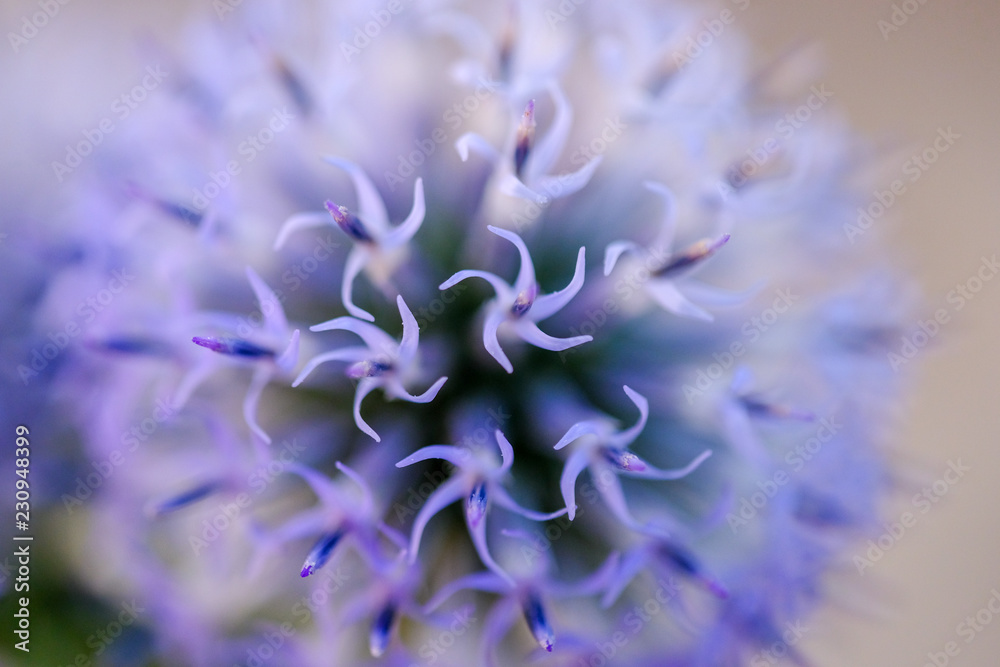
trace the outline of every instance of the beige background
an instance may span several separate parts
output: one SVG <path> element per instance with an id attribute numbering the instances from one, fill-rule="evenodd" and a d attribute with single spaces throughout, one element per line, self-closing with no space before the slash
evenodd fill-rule
<path id="1" fill-rule="evenodd" d="M 762 55 L 773 55 L 802 38 L 815 40 L 825 52 L 827 67 L 821 78 L 858 127 L 872 138 L 903 141 L 915 151 L 930 145 L 938 128 L 951 126 L 962 137 L 900 200 L 878 224 L 895 259 L 918 277 L 926 303 L 922 318 L 944 305 L 948 291 L 974 274 L 982 256 L 999 252 L 1000 168 L 1000 4 L 993 0 L 908 0 L 918 10 L 884 40 L 877 21 L 890 19 L 893 9 L 890 0 L 753 0 L 737 14 L 736 27 L 747 32 Z M 972 470 L 862 578 L 849 568 L 836 586 L 842 597 L 865 613 L 826 612 L 812 622 L 804 650 L 816 665 L 923 666 L 929 651 L 942 651 L 947 641 L 959 642 L 960 653 L 949 665 L 1000 665 L 1000 618 L 967 644 L 956 633 L 956 626 L 987 603 L 992 588 L 1000 588 L 1000 540 L 997 522 L 1000 412 L 993 392 L 1000 362 L 995 343 L 1000 314 L 1000 279 L 990 282 L 945 328 L 911 366 L 913 384 L 899 422 L 900 460 L 911 479 L 934 481 L 958 457 Z M 17 91 L 4 113 L 31 114 L 31 132 L 4 132 L 6 166 L 16 163 L 24 185 L 51 181 L 47 154 L 39 155 L 36 147 L 50 127 L 65 127 L 67 113 L 92 120 L 102 104 L 135 77 L 121 61 L 133 52 L 133 34 L 126 30 L 109 33 L 95 10 L 99 3 L 87 1 L 67 4 L 53 23 L 12 60 L 8 43 L 2 60 L 3 78 Z M 167 34 L 176 8 L 189 3 L 105 3 L 125 24 L 154 25 Z M 37 8 L 35 2 L 8 0 L 0 5 L 0 16 L 6 29 Z M 78 44 L 81 33 L 95 38 L 60 58 L 63 39 Z M 910 493 L 891 512 L 906 510 Z M 69 113 L 65 104 L 80 104 Z"/>
<path id="2" fill-rule="evenodd" d="M 823 44 L 828 66 L 823 78 L 857 126 L 874 138 L 904 139 L 915 152 L 931 144 L 938 128 L 951 126 L 962 137 L 902 196 L 878 225 L 885 227 L 895 256 L 918 277 L 926 303 L 922 317 L 945 305 L 947 293 L 976 272 L 982 257 L 1000 252 L 1000 75 L 1000 3 L 990 0 L 928 0 L 897 30 L 884 39 L 877 21 L 890 20 L 893 3 L 886 0 L 776 0 L 755 2 L 738 16 L 741 25 L 765 52 L 777 53 L 781 45 L 806 36 Z M 986 283 L 981 292 L 945 326 L 932 347 L 921 352 L 897 437 L 904 463 L 927 482 L 939 478 L 950 460 L 960 459 L 972 469 L 862 578 L 853 573 L 844 579 L 845 588 L 868 590 L 861 603 L 872 615 L 851 617 L 832 611 L 815 620 L 806 650 L 821 665 L 925 665 L 928 651 L 941 652 L 948 641 L 957 641 L 960 653 L 948 661 L 952 665 L 1000 665 L 1000 617 L 968 643 L 956 634 L 956 626 L 985 605 L 994 587 L 1000 590 L 1000 487 L 995 476 L 1000 468 L 1000 411 L 996 391 L 1000 357 L 996 347 L 1000 310 L 1000 279 Z M 910 494 L 892 511 L 898 517 L 910 502 Z"/>

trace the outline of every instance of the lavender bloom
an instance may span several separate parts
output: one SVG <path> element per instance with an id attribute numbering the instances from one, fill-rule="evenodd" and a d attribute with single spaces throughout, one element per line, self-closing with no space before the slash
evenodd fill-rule
<path id="1" fill-rule="evenodd" d="M 278 343 L 285 339 L 289 341 L 283 351 L 279 353 L 270 347 L 237 337 L 204 337 L 196 336 L 191 339 L 195 344 L 239 361 L 249 361 L 255 365 L 255 370 L 243 404 L 244 419 L 254 433 L 266 443 L 271 443 L 271 438 L 259 425 L 256 418 L 257 406 L 264 389 L 275 375 L 280 373 L 289 374 L 298 361 L 300 330 L 290 331 L 281 303 L 275 294 L 251 268 L 247 267 L 246 273 L 264 317 L 264 330 L 261 335 L 264 339 Z M 196 386 L 215 370 L 215 364 L 210 360 L 193 368 L 177 391 L 176 403 L 182 406 Z"/>
<path id="2" fill-rule="evenodd" d="M 441 459 L 449 462 L 457 468 L 456 474 L 432 493 L 422 507 L 414 522 L 408 555 L 412 563 L 416 559 L 424 529 L 432 517 L 447 506 L 464 498 L 466 524 L 476 550 L 483 563 L 504 581 L 512 582 L 509 575 L 495 562 L 488 549 L 485 517 L 493 501 L 508 510 L 535 521 L 546 521 L 566 514 L 566 509 L 545 514 L 524 508 L 513 499 L 502 485 L 503 479 L 513 464 L 514 448 L 499 429 L 493 432 L 501 454 L 501 462 L 499 466 L 493 457 L 485 452 L 446 445 L 433 445 L 425 447 L 397 463 L 396 467 L 403 467 L 432 458 Z"/>
<path id="3" fill-rule="evenodd" d="M 676 205 L 674 196 L 668 187 L 660 183 L 646 182 L 644 187 L 662 196 L 666 206 L 660 234 L 647 253 L 656 259 L 657 265 L 651 271 L 652 277 L 644 286 L 645 291 L 665 309 L 677 315 L 708 321 L 713 321 L 713 316 L 686 296 L 685 291 L 702 303 L 718 306 L 733 306 L 745 301 L 750 294 L 729 293 L 686 278 L 730 240 L 730 234 L 723 234 L 713 239 L 704 239 L 679 252 L 673 251 L 676 222 L 674 209 Z M 643 249 L 632 241 L 615 241 L 606 247 L 604 265 L 604 276 L 611 275 L 623 254 L 630 254 L 642 257 Z"/>
<path id="4" fill-rule="evenodd" d="M 507 195 L 529 200 L 539 204 L 547 204 L 551 199 L 570 196 L 585 187 L 600 164 L 601 156 L 594 157 L 576 171 L 569 174 L 552 175 L 550 171 L 560 155 L 568 138 L 572 121 L 572 110 L 565 96 L 557 84 L 549 85 L 549 92 L 555 105 L 555 117 L 548 134 L 535 146 L 534 136 L 536 123 L 534 118 L 535 100 L 529 101 L 506 148 L 501 153 L 492 147 L 487 140 L 475 133 L 465 134 L 456 141 L 456 148 L 463 162 L 469 159 L 470 149 L 487 158 L 494 168 L 500 191 Z"/>
<path id="5" fill-rule="evenodd" d="M 272 547 L 309 535 L 318 535 L 300 570 L 300 577 L 312 575 L 329 561 L 335 549 L 348 537 L 355 538 L 366 557 L 377 563 L 382 557 L 378 539 L 380 534 L 399 545 L 406 545 L 403 537 L 380 521 L 372 492 L 363 478 L 351 468 L 338 461 L 335 466 L 357 487 L 361 494 L 360 502 L 348 491 L 311 468 L 298 464 L 289 464 L 289 470 L 303 478 L 310 486 L 321 502 L 320 512 L 305 513 L 263 538 Z"/>
<path id="6" fill-rule="evenodd" d="M 618 432 L 613 431 L 613 422 L 607 417 L 578 422 L 572 426 L 553 448 L 559 450 L 572 443 L 580 441 L 576 449 L 567 459 L 561 476 L 560 485 L 570 520 L 574 519 L 576 514 L 575 489 L 577 478 L 585 468 L 589 468 L 593 479 L 600 480 L 599 489 L 607 504 L 619 520 L 636 530 L 643 531 L 651 528 L 639 524 L 630 514 L 617 475 L 653 480 L 673 480 L 682 478 L 697 469 L 711 454 L 710 450 L 704 451 L 685 467 L 674 470 L 662 470 L 649 464 L 628 449 L 646 426 L 649 413 L 649 401 L 626 385 L 624 391 L 640 411 L 639 421 L 631 428 Z"/>
<path id="7" fill-rule="evenodd" d="M 670 612 L 649 616 L 609 664 L 739 665 L 823 602 L 824 575 L 874 526 L 892 481 L 877 441 L 897 380 L 883 359 L 903 314 L 893 276 L 844 290 L 886 254 L 856 255 L 839 231 L 853 199 L 854 143 L 820 111 L 780 145 L 780 169 L 717 193 L 788 110 L 766 70 L 748 78 L 726 39 L 681 68 L 670 45 L 693 25 L 687 10 L 644 3 L 583 3 L 568 18 L 531 3 L 409 3 L 361 48 L 350 40 L 374 19 L 370 1 L 321 3 L 308 17 L 281 3 L 244 3 L 228 20 L 198 22 L 178 56 L 150 45 L 172 74 L 74 174 L 72 250 L 37 290 L 36 321 L 20 335 L 39 348 L 70 320 L 84 335 L 52 359 L 46 382 L 65 403 L 89 469 L 76 471 L 71 456 L 49 464 L 56 479 L 79 479 L 60 495 L 99 548 L 79 553 L 69 566 L 95 596 L 110 599 L 125 589 L 155 601 L 141 626 L 154 640 L 132 663 L 252 664 L 263 635 L 291 626 L 270 664 L 476 664 L 594 664 L 585 652 L 615 636 L 630 611 L 651 601 Z M 778 470 L 789 479 L 748 517 L 740 508 Z M 474 592 L 461 633 L 442 604 L 465 588 Z M 786 456 L 812 437 L 824 447 L 795 467 Z M 326 362 L 343 362 L 348 381 L 309 377 Z M 329 165 L 346 173 L 355 197 L 329 184 Z M 780 313 L 764 284 L 789 295 Z M 658 581 L 675 577 L 684 585 L 663 594 Z M 484 279 L 494 290 L 483 297 L 468 278 Z M 294 452 L 269 443 L 299 441 Z"/>
<path id="8" fill-rule="evenodd" d="M 609 588 L 619 566 L 619 554 L 613 552 L 600 567 L 592 573 L 572 582 L 559 581 L 554 577 L 551 561 L 543 557 L 531 570 L 512 579 L 493 572 L 477 572 L 454 580 L 439 590 L 427 603 L 424 609 L 430 613 L 459 591 L 474 590 L 502 595 L 501 600 L 492 608 L 486 621 L 482 648 L 484 665 L 496 665 L 495 650 L 502 641 L 516 618 L 516 611 L 520 613 L 533 637 L 543 651 L 552 653 L 555 643 L 555 634 L 552 628 L 544 600 L 549 598 L 557 600 L 592 596 Z M 530 541 L 530 537 L 518 531 L 504 531 L 505 536 Z"/>
<path id="9" fill-rule="evenodd" d="M 344 348 L 321 354 L 309 361 L 291 386 L 297 386 L 319 365 L 328 361 L 350 361 L 354 362 L 347 370 L 347 376 L 358 381 L 354 404 L 354 418 L 358 428 L 378 442 L 382 439 L 362 418 L 360 412 L 361 401 L 371 392 L 381 387 L 389 398 L 396 398 L 416 403 L 428 403 L 434 399 L 448 378 L 442 376 L 428 389 L 420 395 L 414 395 L 408 392 L 403 384 L 416 372 L 416 358 L 419 339 L 419 332 L 417 322 L 401 296 L 397 296 L 397 304 L 403 323 L 403 335 L 398 343 L 382 330 L 369 323 L 349 317 L 340 317 L 311 327 L 311 331 L 343 330 L 350 331 L 362 338 L 367 346 Z"/>
<path id="10" fill-rule="evenodd" d="M 485 271 L 471 270 L 458 271 L 438 288 L 445 290 L 470 277 L 477 277 L 488 281 L 496 292 L 496 297 L 486 306 L 483 341 L 488 352 L 509 373 L 513 373 L 513 366 L 501 347 L 498 338 L 500 326 L 508 323 L 516 334 L 524 341 L 547 350 L 560 351 L 591 341 L 592 337 L 588 335 L 560 339 L 544 334 L 535 323 L 552 316 L 565 307 L 580 290 L 584 281 L 584 261 L 585 249 L 581 247 L 578 254 L 575 272 L 569 285 L 557 292 L 539 296 L 532 260 L 524 241 L 516 234 L 489 225 L 489 231 L 513 243 L 519 252 L 521 265 L 515 282 L 511 286 L 494 274 Z"/>
<path id="11" fill-rule="evenodd" d="M 355 278 L 363 269 L 382 289 L 387 289 L 396 267 L 404 260 L 407 245 L 419 229 L 424 220 L 425 208 L 423 184 L 420 178 L 415 180 L 412 211 L 398 227 L 390 229 L 384 203 L 374 185 L 358 165 L 343 159 L 327 158 L 328 162 L 347 171 L 353 181 L 359 203 L 360 218 L 345 208 L 327 200 L 328 215 L 320 213 L 302 213 L 294 215 L 285 222 L 274 245 L 275 250 L 280 249 L 291 234 L 298 230 L 319 225 L 329 224 L 331 216 L 334 221 L 356 244 L 346 260 L 341 290 L 341 298 L 344 306 L 353 317 L 374 322 L 374 316 L 352 303 L 352 289 Z"/>

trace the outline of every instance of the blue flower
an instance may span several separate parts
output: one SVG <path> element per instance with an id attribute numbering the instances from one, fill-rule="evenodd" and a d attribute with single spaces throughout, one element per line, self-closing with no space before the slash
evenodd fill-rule
<path id="1" fill-rule="evenodd" d="M 275 294 L 251 268 L 247 267 L 246 274 L 255 294 L 264 319 L 263 330 L 259 335 L 266 342 L 260 343 L 234 336 L 212 337 L 195 336 L 191 339 L 195 344 L 217 353 L 231 358 L 239 363 L 250 362 L 255 368 L 243 405 L 243 416 L 253 433 L 267 443 L 271 443 L 271 438 L 259 425 L 256 418 L 257 406 L 264 389 L 276 374 L 289 374 L 298 362 L 300 330 L 290 330 L 281 302 Z M 209 360 L 191 371 L 177 391 L 180 398 L 175 400 L 181 406 L 196 386 L 215 370 L 216 364 Z M 284 350 L 280 352 L 269 344 L 280 344 L 284 340 L 288 341 Z"/>
<path id="2" fill-rule="evenodd" d="M 601 155 L 593 157 L 573 173 L 554 175 L 551 171 L 569 136 L 572 114 L 571 106 L 557 83 L 547 86 L 555 106 L 555 117 L 548 133 L 536 146 L 534 138 L 536 124 L 534 115 L 535 100 L 529 101 L 508 144 L 500 153 L 483 137 L 474 133 L 466 133 L 456 141 L 456 148 L 462 160 L 467 161 L 472 150 L 489 159 L 493 167 L 500 191 L 509 196 L 525 199 L 541 204 L 547 204 L 553 199 L 570 196 L 585 187 L 602 161 Z"/>
<path id="3" fill-rule="evenodd" d="M 746 301 L 756 288 L 742 294 L 729 293 L 689 279 L 690 274 L 702 267 L 704 262 L 713 255 L 731 239 L 728 233 L 712 238 L 701 240 L 678 252 L 673 250 L 675 231 L 675 199 L 669 188 L 661 183 L 647 182 L 644 187 L 662 196 L 666 206 L 661 230 L 657 241 L 644 253 L 640 246 L 630 241 L 617 241 L 608 245 L 605 252 L 604 275 L 610 277 L 623 254 L 629 254 L 643 259 L 647 265 L 652 260 L 653 267 L 646 267 L 647 274 L 652 274 L 643 286 L 648 295 L 665 309 L 677 315 L 708 321 L 714 320 L 712 315 L 685 295 L 686 291 L 698 301 L 715 306 L 734 306 Z"/>
<path id="4" fill-rule="evenodd" d="M 586 335 L 560 339 L 543 333 L 537 325 L 538 321 L 551 317 L 567 305 L 580 290 L 583 285 L 585 268 L 585 249 L 581 247 L 578 253 L 575 271 L 570 283 L 560 291 L 539 296 L 532 259 L 522 239 L 516 233 L 490 226 L 489 231 L 513 243 L 519 252 L 521 265 L 515 282 L 511 286 L 494 274 L 485 271 L 473 270 L 459 271 L 438 287 L 443 291 L 470 277 L 477 277 L 488 281 L 496 292 L 496 296 L 485 308 L 483 340 L 486 349 L 508 373 L 513 373 L 513 366 L 501 347 L 498 338 L 500 327 L 506 324 L 520 338 L 524 341 L 547 350 L 562 351 L 593 340 L 592 336 Z"/>
<path id="5" fill-rule="evenodd" d="M 631 516 L 626 504 L 623 491 L 617 475 L 653 480 L 676 480 L 688 475 L 700 466 L 711 454 L 710 450 L 704 451 L 685 467 L 674 470 L 665 470 L 654 467 L 627 449 L 645 428 L 649 413 L 648 400 L 627 386 L 623 386 L 624 391 L 640 411 L 639 421 L 631 428 L 618 432 L 614 431 L 613 421 L 606 417 L 577 422 L 565 434 L 553 448 L 559 450 L 572 443 L 577 442 L 576 448 L 566 461 L 560 481 L 560 485 L 570 520 L 574 519 L 576 514 L 575 489 L 577 478 L 584 469 L 588 468 L 608 506 L 620 521 L 636 530 L 645 531 L 650 527 L 641 525 Z"/>
<path id="6" fill-rule="evenodd" d="M 361 403 L 366 396 L 377 388 L 382 388 L 388 398 L 394 398 L 416 403 L 428 403 L 434 399 L 448 378 L 442 377 L 435 381 L 429 389 L 418 395 L 411 394 L 404 386 L 417 371 L 417 355 L 419 340 L 419 330 L 416 320 L 401 296 L 397 296 L 397 304 L 403 323 L 403 334 L 398 343 L 382 330 L 367 322 L 349 317 L 341 317 L 310 327 L 311 331 L 346 330 L 356 334 L 364 341 L 365 346 L 348 347 L 321 354 L 311 359 L 293 382 L 293 386 L 298 386 L 318 365 L 330 361 L 345 361 L 354 362 L 347 370 L 347 376 L 358 381 L 354 404 L 354 418 L 358 428 L 378 442 L 382 439 L 362 418 L 360 412 Z"/>
<path id="7" fill-rule="evenodd" d="M 416 560 L 424 529 L 433 516 L 452 503 L 464 499 L 466 524 L 477 553 L 485 565 L 504 581 L 512 582 L 510 576 L 495 562 L 488 549 L 485 516 L 493 503 L 534 521 L 545 521 L 567 514 L 565 509 L 546 514 L 527 509 L 516 502 L 503 487 L 503 480 L 513 464 L 514 448 L 499 429 L 493 432 L 501 454 L 500 464 L 486 452 L 448 445 L 433 445 L 424 447 L 397 463 L 396 467 L 403 467 L 432 458 L 446 460 L 455 467 L 455 472 L 450 479 L 439 487 L 427 498 L 414 522 L 409 549 L 410 562 Z"/>
<path id="8" fill-rule="evenodd" d="M 341 298 L 344 306 L 353 317 L 374 322 L 374 316 L 354 304 L 352 298 L 353 282 L 363 269 L 381 288 L 387 288 L 395 269 L 404 259 L 409 242 L 421 227 L 426 212 L 422 179 L 417 178 L 414 186 L 413 207 L 406 219 L 395 228 L 390 228 L 384 203 L 374 185 L 359 166 L 349 161 L 337 158 L 327 158 L 327 162 L 347 171 L 354 184 L 359 204 L 359 215 L 352 213 L 344 206 L 326 201 L 327 213 L 302 213 L 294 215 L 285 222 L 274 245 L 276 250 L 281 248 L 292 233 L 302 229 L 334 223 L 355 243 L 346 260 L 341 288 Z"/>
<path id="9" fill-rule="evenodd" d="M 900 382 L 883 358 L 903 313 L 885 253 L 857 256 L 840 231 L 854 199 L 855 142 L 820 109 L 790 136 L 774 137 L 774 122 L 787 112 L 766 69 L 748 81 L 733 42 L 719 39 L 692 61 L 674 47 L 696 22 L 685 8 L 636 2 L 578 4 L 568 16 L 531 3 L 414 3 L 395 13 L 347 0 L 309 14 L 281 3 L 240 7 L 240 20 L 200 22 L 177 55 L 151 45 L 172 73 L 74 174 L 70 234 L 10 234 L 0 249 L 14 266 L 21 259 L 8 248 L 29 238 L 57 268 L 14 287 L 33 321 L 15 332 L 29 364 L 52 363 L 44 391 L 65 400 L 81 456 L 39 460 L 38 468 L 81 483 L 61 496 L 100 549 L 74 553 L 74 574 L 99 598 L 133 590 L 150 600 L 148 655 L 127 655 L 126 662 L 212 665 L 247 663 L 266 634 L 293 624 L 282 645 L 268 644 L 274 664 L 503 664 L 595 664 L 594 645 L 612 640 L 637 606 L 646 616 L 609 664 L 741 665 L 824 602 L 824 576 L 877 521 L 892 479 L 879 446 L 885 403 Z M 453 633 L 443 603 L 465 590 L 478 622 Z M 766 173 L 744 174 L 746 159 L 774 142 Z M 57 349 L 69 322 L 81 329 L 83 345 Z M 778 308 L 763 284 L 803 293 Z M 334 361 L 349 381 L 315 372 Z M 270 444 L 277 438 L 299 442 L 293 452 Z M 95 462 L 84 472 L 70 469 L 76 459 Z M 331 165 L 350 191 L 329 182 Z"/>

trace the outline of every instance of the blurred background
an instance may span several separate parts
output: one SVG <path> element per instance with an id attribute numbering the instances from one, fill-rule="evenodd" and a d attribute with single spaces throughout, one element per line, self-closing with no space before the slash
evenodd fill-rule
<path id="1" fill-rule="evenodd" d="M 1000 58 L 1000 4 L 988 1 L 922 2 L 784 0 L 751 4 L 739 17 L 757 49 L 767 55 L 798 39 L 814 40 L 826 56 L 825 82 L 858 129 L 870 137 L 903 147 L 886 159 L 888 176 L 879 187 L 884 190 L 911 156 L 931 146 L 939 129 L 950 127 L 962 137 L 909 187 L 878 224 L 886 235 L 886 249 L 917 278 L 924 299 L 923 320 L 948 305 L 948 293 L 974 276 L 983 260 L 1000 251 L 1000 190 L 996 185 L 1000 147 L 1000 81 L 995 74 Z M 921 489 L 941 477 L 950 461 L 960 461 L 970 469 L 863 577 L 883 608 L 877 617 L 849 616 L 832 611 L 816 619 L 812 648 L 819 664 L 896 665 L 995 665 L 1000 654 L 1000 619 L 973 635 L 958 626 L 984 608 L 1000 584 L 1000 488 L 992 476 L 1000 464 L 997 379 L 1000 375 L 1000 355 L 996 347 L 1000 310 L 1000 282 L 988 281 L 906 368 L 913 380 L 895 435 L 902 473 Z M 910 491 L 887 515 L 896 518 L 912 507 Z M 949 641 L 958 644 L 957 656 L 929 655 L 942 653 Z M 976 623 L 993 616 L 988 610 Z"/>
<path id="2" fill-rule="evenodd" d="M 1000 253 L 1000 167 L 1000 76 L 1000 4 L 990 0 L 838 0 L 741 0 L 705 8 L 706 19 L 729 7 L 762 64 L 799 44 L 823 64 L 818 78 L 860 132 L 881 148 L 875 187 L 884 190 L 949 127 L 958 138 L 913 180 L 858 244 L 879 247 L 914 276 L 922 301 L 913 325 L 945 307 L 952 316 L 930 343 L 899 369 L 912 380 L 890 439 L 894 443 L 900 478 L 900 498 L 885 510 L 889 520 L 914 507 L 913 495 L 942 478 L 951 461 L 968 469 L 862 577 L 848 562 L 843 575 L 853 592 L 812 621 L 804 649 L 817 665 L 995 665 L 1000 654 L 1000 623 L 986 605 L 1000 586 L 1000 487 L 991 475 L 1000 468 L 1000 408 L 997 404 L 996 378 L 1000 377 L 1000 356 L 995 347 L 1000 316 L 1000 279 L 983 281 L 982 288 L 957 311 L 948 294 L 974 277 L 986 259 Z M 15 194 L 50 183 L 53 208 L 62 196 L 51 175 L 52 152 L 37 147 L 62 145 L 106 110 L 107 103 L 135 79 L 135 30 L 110 30 L 113 25 L 144 27 L 169 41 L 190 7 L 213 13 L 211 0 L 162 3 L 89 0 L 61 5 L 48 26 L 15 52 L 9 43 L 0 48 L 0 81 L 5 82 L 0 170 L 11 178 L 4 190 Z M 0 6 L 0 20 L 5 36 L 40 6 L 33 0 L 5 0 Z M 15 199 L 3 203 L 24 213 L 38 214 L 39 199 Z M 978 614 L 975 625 L 961 625 Z"/>

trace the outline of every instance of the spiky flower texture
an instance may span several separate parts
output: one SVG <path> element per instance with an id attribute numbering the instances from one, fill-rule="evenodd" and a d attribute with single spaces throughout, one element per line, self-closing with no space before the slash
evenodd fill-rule
<path id="1" fill-rule="evenodd" d="M 93 278 L 122 265 L 138 276 L 85 332 L 86 343 L 58 379 L 87 390 L 75 409 L 86 455 L 96 460 L 127 452 L 93 500 L 63 495 L 70 516 L 88 515 L 93 548 L 74 563 L 99 596 L 137 596 L 147 607 L 145 653 L 171 665 L 305 665 L 410 664 L 741 665 L 764 652 L 799 662 L 802 645 L 788 631 L 810 617 L 851 544 L 873 526 L 889 481 L 876 439 L 893 381 L 883 360 L 894 287 L 878 256 L 862 256 L 842 238 L 862 151 L 830 105 L 791 125 L 782 119 L 812 94 L 793 56 L 750 71 L 735 29 L 705 45 L 697 11 L 659 3 L 352 2 L 298 8 L 279 3 L 216 4 L 220 19 L 196 24 L 177 53 L 152 41 L 143 45 L 170 72 L 170 84 L 137 112 L 77 179 L 82 260 L 67 269 L 60 302 L 76 303 Z"/>

